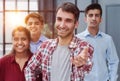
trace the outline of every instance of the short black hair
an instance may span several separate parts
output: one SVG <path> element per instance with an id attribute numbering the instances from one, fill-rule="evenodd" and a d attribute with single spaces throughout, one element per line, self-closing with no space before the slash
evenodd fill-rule
<path id="1" fill-rule="evenodd" d="M 100 10 L 100 14 L 102 17 L 102 9 L 100 4 L 96 3 L 91 3 L 93 4 L 88 5 L 85 10 L 85 17 L 86 15 L 87 14 L 89 10 L 93 10 L 96 9 Z"/>

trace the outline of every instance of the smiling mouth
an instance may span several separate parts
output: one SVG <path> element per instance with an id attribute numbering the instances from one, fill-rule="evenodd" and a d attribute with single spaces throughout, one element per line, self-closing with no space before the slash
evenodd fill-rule
<path id="1" fill-rule="evenodd" d="M 22 46 L 17 46 L 17 48 L 22 49 L 24 47 Z"/>
<path id="2" fill-rule="evenodd" d="M 35 29 L 31 29 L 31 31 L 35 32 L 37 30 Z"/>

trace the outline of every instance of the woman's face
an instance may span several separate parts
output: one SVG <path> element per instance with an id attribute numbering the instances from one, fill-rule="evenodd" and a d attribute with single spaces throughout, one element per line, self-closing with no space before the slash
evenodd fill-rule
<path id="1" fill-rule="evenodd" d="M 14 36 L 12 38 L 13 45 L 13 49 L 14 49 L 16 53 L 24 53 L 25 52 L 29 49 L 30 41 L 28 38 L 28 37 L 25 32 L 21 31 L 15 31 Z"/>

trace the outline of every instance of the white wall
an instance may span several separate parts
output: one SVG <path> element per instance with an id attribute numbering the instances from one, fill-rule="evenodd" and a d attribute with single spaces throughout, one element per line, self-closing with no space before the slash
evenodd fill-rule
<path id="1" fill-rule="evenodd" d="M 103 20 L 101 24 L 101 28 L 100 28 L 103 32 L 107 31 L 105 30 L 106 26 L 105 28 L 106 24 L 105 25 L 106 21 L 106 15 L 105 17 L 106 13 L 106 10 L 105 9 L 107 5 L 120 4 L 120 0 L 100 0 L 98 1 L 101 5 L 103 10 L 103 14 L 102 18 Z M 114 15 L 113 14 L 113 16 L 114 16 Z"/>
<path id="2" fill-rule="evenodd" d="M 86 23 L 84 21 L 84 13 L 80 13 L 79 22 L 79 27 L 77 29 L 77 33 L 79 33 L 85 30 L 86 28 Z M 77 6 L 78 6 L 80 10 L 84 11 L 87 5 L 91 4 L 91 0 L 78 0 L 78 2 Z"/>
<path id="3" fill-rule="evenodd" d="M 117 49 L 117 52 L 120 59 L 120 52 L 119 49 L 120 49 L 120 43 L 119 42 L 120 39 L 119 39 L 120 37 L 118 37 L 119 36 L 119 32 L 120 30 L 119 29 L 120 27 L 119 27 L 120 25 L 116 23 L 119 23 L 119 21 L 120 19 L 119 19 L 120 17 L 119 16 L 120 16 L 120 14 L 118 15 L 118 13 L 119 11 L 117 11 L 117 15 L 116 12 L 112 12 L 114 14 L 110 15 L 110 17 L 108 17 L 109 16 L 109 14 L 106 14 L 106 5 L 107 7 L 112 5 L 113 6 L 113 5 L 120 5 L 120 0 L 99 0 L 99 2 L 102 5 L 102 8 L 103 8 L 103 21 L 101 25 L 101 28 L 104 32 L 106 32 L 106 29 L 105 29 L 106 27 L 105 27 L 107 23 L 112 23 L 112 27 L 111 26 L 110 24 L 109 27 L 107 27 L 107 30 L 109 28 L 109 31 L 111 29 L 112 30 L 112 33 L 111 32 L 107 32 L 110 33 L 113 38 L 113 40 Z M 118 80 L 117 81 L 120 81 L 120 63 L 119 66 L 118 66 L 119 68 L 118 68 L 118 73 L 119 73 L 119 75 L 118 75 Z M 111 19 L 111 20 L 109 20 L 109 22 L 106 22 L 106 18 L 108 18 L 107 21 L 108 21 L 108 19 Z M 118 20 L 118 22 L 115 21 Z M 116 32 L 115 34 L 114 32 Z M 107 15 L 107 17 L 106 16 Z M 116 24 L 114 25 L 114 24 Z M 112 27 L 114 27 L 112 28 Z M 111 13 L 110 13 L 111 14 Z M 112 30 L 113 29 L 113 30 Z M 118 36 L 117 35 L 118 35 Z"/>

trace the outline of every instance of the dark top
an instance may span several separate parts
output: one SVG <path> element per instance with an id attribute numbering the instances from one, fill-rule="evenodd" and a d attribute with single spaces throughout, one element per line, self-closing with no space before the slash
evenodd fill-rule
<path id="1" fill-rule="evenodd" d="M 22 70 L 22 72 L 19 65 L 15 60 L 15 55 L 14 54 L 10 54 L 8 55 L 7 55 L 1 58 L 0 61 L 0 81 L 25 81 L 24 73 L 24 69 L 26 66 L 28 62 L 27 60 L 26 62 Z M 29 60 L 32 55 L 32 53 L 30 53 L 30 56 L 28 60 Z"/>

